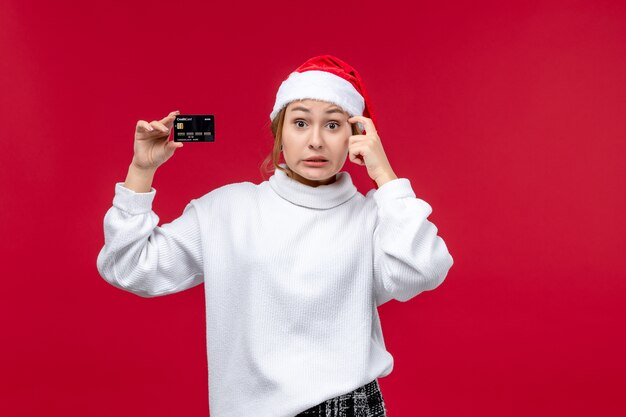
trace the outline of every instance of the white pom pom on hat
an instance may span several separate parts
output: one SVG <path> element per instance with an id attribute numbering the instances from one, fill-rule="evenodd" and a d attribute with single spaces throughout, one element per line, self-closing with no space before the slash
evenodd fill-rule
<path id="1" fill-rule="evenodd" d="M 370 118 L 376 126 L 373 115 L 370 100 L 360 76 L 354 68 L 338 58 L 331 55 L 321 55 L 309 59 L 301 65 L 282 82 L 277 92 L 274 106 L 269 118 L 272 122 L 283 107 L 296 100 L 315 99 L 330 102 L 339 106 L 351 116 L 364 116 Z"/>

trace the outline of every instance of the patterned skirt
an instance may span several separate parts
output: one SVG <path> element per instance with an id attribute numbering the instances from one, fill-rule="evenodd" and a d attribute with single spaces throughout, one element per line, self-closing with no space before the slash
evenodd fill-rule
<path id="1" fill-rule="evenodd" d="M 304 411 L 296 416 L 319 417 L 386 417 L 386 409 L 377 379 L 371 382 L 350 392 L 325 401 Z"/>

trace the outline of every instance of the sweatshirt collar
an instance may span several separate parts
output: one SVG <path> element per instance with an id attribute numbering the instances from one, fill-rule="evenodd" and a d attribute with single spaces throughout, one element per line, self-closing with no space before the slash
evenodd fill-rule
<path id="1" fill-rule="evenodd" d="M 283 171 L 276 169 L 274 173 L 269 179 L 270 187 L 281 197 L 297 205 L 317 209 L 329 209 L 337 206 L 347 201 L 355 195 L 357 191 L 348 172 L 342 171 L 337 173 L 335 182 L 331 184 L 314 187 L 306 185 L 286 175 Z M 282 163 L 279 165 L 286 168 L 286 164 Z"/>

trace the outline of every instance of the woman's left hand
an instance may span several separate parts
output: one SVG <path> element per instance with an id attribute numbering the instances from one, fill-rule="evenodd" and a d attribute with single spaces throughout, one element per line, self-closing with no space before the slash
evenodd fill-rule
<path id="1" fill-rule="evenodd" d="M 389 181 L 397 178 L 392 169 L 384 151 L 382 144 L 374 125 L 372 119 L 362 116 L 353 116 L 348 119 L 349 124 L 359 122 L 364 126 L 366 134 L 356 135 L 349 136 L 349 160 L 361 166 L 365 165 L 369 176 L 377 183 L 378 187 Z"/>

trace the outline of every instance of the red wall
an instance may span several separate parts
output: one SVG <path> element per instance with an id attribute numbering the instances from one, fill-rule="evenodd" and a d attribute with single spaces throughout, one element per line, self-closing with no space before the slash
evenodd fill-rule
<path id="1" fill-rule="evenodd" d="M 242 181 L 260 182 L 259 165 L 271 147 L 268 119 L 279 83 L 307 57 L 330 52 L 359 69 L 374 103 L 382 143 L 396 174 L 410 179 L 417 195 L 432 204 L 432 219 L 456 261 L 443 285 L 404 303 L 393 301 L 380 308 L 386 343 L 395 360 L 395 370 L 380 383 L 390 416 L 626 416 L 626 310 L 625 238 L 626 66 L 626 8 L 624 2 L 421 2 L 275 2 L 258 4 L 195 2 L 159 4 L 152 2 L 27 2 L 4 0 L 0 10 L 0 107 L 3 123 L 0 157 L 0 246 L 2 261 L 0 300 L 0 416 L 204 416 L 208 407 L 203 286 L 163 298 L 143 299 L 110 286 L 97 274 L 96 257 L 103 244 L 102 218 L 112 202 L 115 181 L 123 181 L 133 154 L 133 130 L 137 119 L 155 120 L 173 111 L 216 114 L 216 143 L 184 145 L 156 174 L 154 210 L 165 224 L 181 214 L 186 202 L 222 185 Z M 363 194 L 372 186 L 365 169 L 347 161 L 345 166 Z"/>

